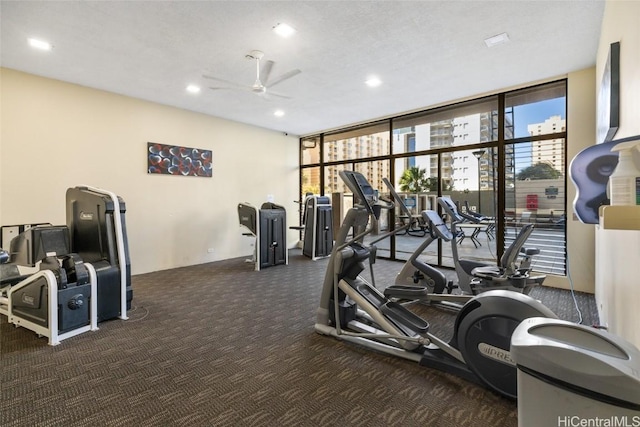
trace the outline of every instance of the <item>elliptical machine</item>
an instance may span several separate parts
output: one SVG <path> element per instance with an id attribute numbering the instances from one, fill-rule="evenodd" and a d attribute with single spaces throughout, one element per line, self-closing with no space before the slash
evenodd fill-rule
<path id="1" fill-rule="evenodd" d="M 378 218 L 382 209 L 393 209 L 394 203 L 379 200 L 376 192 L 361 173 L 341 170 L 340 175 L 354 195 L 354 206 L 346 213 L 343 223 L 336 236 L 336 242 L 327 266 L 315 328 L 318 333 L 356 343 L 372 349 L 411 360 L 427 366 L 443 370 L 482 384 L 494 391 L 514 399 L 517 393 L 516 367 L 509 353 L 511 334 L 521 321 L 530 317 L 557 318 L 551 311 L 539 302 L 523 294 L 501 290 L 486 292 L 469 300 L 457 314 L 453 336 L 448 343 L 429 332 L 429 323 L 400 304 L 390 300 L 361 276 L 365 260 L 371 261 L 370 250 L 362 241 L 372 228 L 366 228 L 371 219 Z M 354 237 L 348 237 L 353 230 Z"/>

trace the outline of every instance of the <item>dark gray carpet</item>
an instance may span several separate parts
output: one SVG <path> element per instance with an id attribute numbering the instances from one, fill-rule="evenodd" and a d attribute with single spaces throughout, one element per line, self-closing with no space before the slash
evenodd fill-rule
<path id="1" fill-rule="evenodd" d="M 279 266 L 256 272 L 242 258 L 140 275 L 133 277 L 134 299 L 129 321 L 116 320 L 100 323 L 100 331 L 84 333 L 52 348 L 30 331 L 8 325 L 3 315 L 0 321 L 0 426 L 427 426 L 516 426 L 517 418 L 516 404 L 462 379 L 403 360 L 383 355 L 315 333 L 313 328 L 326 260 L 312 262 L 294 249 L 288 266 Z M 570 293 L 554 289 L 538 289 L 534 295 L 563 317 L 576 320 Z M 426 307 L 433 331 L 447 337 L 454 313 Z M 380 260 L 376 263 L 377 284 L 391 283 L 402 264 Z M 585 323 L 597 323 L 594 296 L 578 293 L 578 302 L 585 312 Z"/>

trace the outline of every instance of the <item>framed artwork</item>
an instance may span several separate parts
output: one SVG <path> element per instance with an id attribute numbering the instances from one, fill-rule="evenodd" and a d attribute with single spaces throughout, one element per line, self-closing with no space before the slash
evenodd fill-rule
<path id="1" fill-rule="evenodd" d="M 619 107 L 620 85 L 620 42 L 615 42 L 610 45 L 609 53 L 603 74 L 598 98 L 597 113 L 598 120 L 597 125 L 597 143 L 607 142 L 612 140 L 619 127 Z"/>
<path id="2" fill-rule="evenodd" d="M 147 165 L 149 174 L 163 174 L 187 176 L 212 177 L 212 151 L 194 148 L 148 142 L 147 147 Z"/>

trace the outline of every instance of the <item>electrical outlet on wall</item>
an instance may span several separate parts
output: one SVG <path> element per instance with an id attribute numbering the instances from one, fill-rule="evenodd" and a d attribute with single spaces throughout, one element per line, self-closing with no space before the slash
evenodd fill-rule
<path id="1" fill-rule="evenodd" d="M 207 251 L 207 253 L 212 254 L 214 252 L 214 248 L 208 248 Z"/>

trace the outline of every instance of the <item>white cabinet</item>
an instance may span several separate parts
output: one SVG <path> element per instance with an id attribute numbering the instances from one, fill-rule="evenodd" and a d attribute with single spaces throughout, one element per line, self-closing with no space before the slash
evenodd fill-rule
<path id="1" fill-rule="evenodd" d="M 629 341 L 640 348 L 640 206 L 609 206 L 601 208 L 600 214 L 600 222 L 596 230 L 596 261 L 595 278 L 596 284 L 595 295 L 601 324 L 608 327 L 608 331 Z"/>

